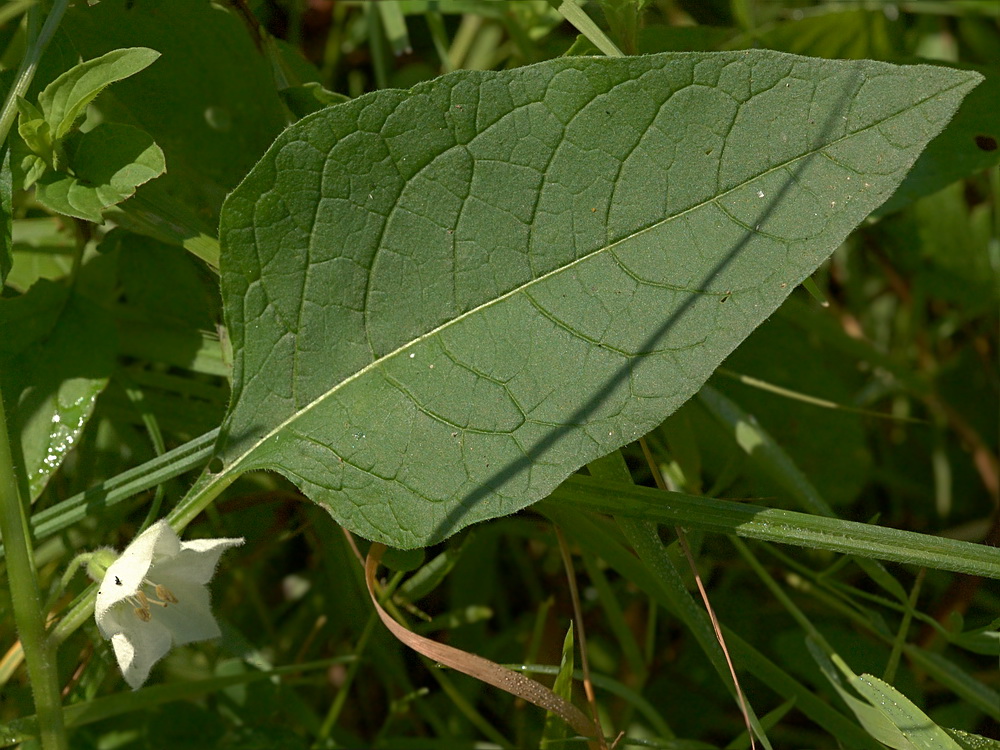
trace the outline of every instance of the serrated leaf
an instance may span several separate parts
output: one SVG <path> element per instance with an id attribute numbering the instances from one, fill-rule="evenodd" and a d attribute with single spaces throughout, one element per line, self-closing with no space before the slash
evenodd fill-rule
<path id="1" fill-rule="evenodd" d="M 40 280 L 24 296 L 0 301 L 0 327 L 6 334 L 0 338 L 0 370 L 5 398 L 13 407 L 12 434 L 20 435 L 21 449 L 32 501 L 39 496 L 49 479 L 75 445 L 92 411 L 97 397 L 105 386 L 114 362 L 115 348 L 115 327 L 106 312 L 63 287 L 47 280 Z"/>
<path id="2" fill-rule="evenodd" d="M 53 140 L 59 140 L 66 136 L 87 107 L 108 85 L 136 74 L 152 64 L 161 54 L 155 50 L 143 47 L 114 50 L 96 58 L 78 64 L 55 79 L 39 94 L 39 104 L 46 121 L 50 124 Z"/>
<path id="3" fill-rule="evenodd" d="M 432 544 L 468 524 L 514 512 L 542 498 L 578 467 L 644 434 L 691 396 L 721 361 L 894 190 L 925 144 L 942 128 L 979 75 L 940 67 L 810 59 L 755 49 L 749 52 L 668 54 L 622 59 L 574 58 L 504 72 L 456 72 L 406 91 L 383 90 L 314 114 L 284 132 L 225 204 L 221 223 L 223 296 L 234 352 L 234 397 L 217 451 L 227 473 L 270 468 L 281 472 L 352 531 L 400 548 Z"/>
<path id="4" fill-rule="evenodd" d="M 39 202 L 56 212 L 99 223 L 102 210 L 119 203 L 131 196 L 139 186 L 163 173 L 166 167 L 163 152 L 147 133 L 131 126 L 114 123 L 102 123 L 80 137 L 71 161 L 74 174 L 49 173 L 37 184 L 36 197 Z"/>

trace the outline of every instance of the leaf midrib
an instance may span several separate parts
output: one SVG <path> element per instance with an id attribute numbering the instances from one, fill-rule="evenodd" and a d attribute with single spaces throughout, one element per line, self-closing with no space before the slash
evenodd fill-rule
<path id="1" fill-rule="evenodd" d="M 712 204 L 770 174 L 818 154 L 830 159 L 840 167 L 846 168 L 822 152 L 830 147 L 863 133 L 907 112 L 917 109 L 932 99 L 961 86 L 966 81 L 958 81 L 954 85 L 924 97 L 909 106 L 868 125 L 824 144 L 820 147 L 775 165 L 712 197 L 665 218 L 549 271 L 462 313 L 373 360 L 291 414 L 255 441 L 225 468 L 223 475 L 236 471 L 259 447 L 344 387 L 372 371 L 385 362 L 434 336 L 469 317 L 504 301 L 583 262 L 654 230 L 688 214 Z"/>

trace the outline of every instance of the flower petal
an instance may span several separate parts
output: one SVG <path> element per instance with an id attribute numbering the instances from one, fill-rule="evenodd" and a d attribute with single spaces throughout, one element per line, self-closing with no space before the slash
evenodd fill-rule
<path id="1" fill-rule="evenodd" d="M 129 630 L 133 625 L 133 621 L 136 617 L 133 606 L 123 605 L 108 608 L 98 615 L 95 607 L 95 618 L 101 634 L 106 640 L 115 635 Z"/>
<path id="2" fill-rule="evenodd" d="M 205 539 L 182 543 L 165 520 L 158 522 L 137 537 L 107 569 L 98 592 L 94 617 L 103 636 L 110 638 L 123 675 L 130 686 L 136 689 L 146 680 L 153 665 L 167 653 L 172 646 L 218 637 L 221 632 L 210 610 L 210 595 L 207 587 L 223 551 L 243 543 L 243 538 Z"/>
<path id="3" fill-rule="evenodd" d="M 213 576 L 221 554 L 228 549 L 243 544 L 244 538 L 220 538 L 216 539 L 199 539 L 181 543 L 179 552 L 173 558 L 157 563 L 155 575 L 160 576 L 182 577 L 191 583 L 207 584 Z"/>
<path id="4" fill-rule="evenodd" d="M 134 627 L 125 632 L 116 633 L 111 639 L 115 654 L 124 678 L 135 691 L 145 682 L 153 665 L 163 657 L 171 648 L 171 634 L 166 626 L 156 621 L 144 622 L 136 618 Z"/>
<path id="5" fill-rule="evenodd" d="M 155 558 L 167 558 L 177 554 L 181 546 L 180 541 L 176 534 L 164 519 L 152 525 L 132 541 L 118 559 L 109 566 L 98 592 L 95 607 L 95 616 L 99 623 L 110 608 L 116 604 L 134 595 L 145 578 Z"/>
<path id="6" fill-rule="evenodd" d="M 163 624 L 170 630 L 175 646 L 219 637 L 222 634 L 210 608 L 210 595 L 206 586 L 165 583 L 179 601 L 175 604 L 170 604 L 165 607 L 154 607 L 152 612 L 153 620 Z"/>

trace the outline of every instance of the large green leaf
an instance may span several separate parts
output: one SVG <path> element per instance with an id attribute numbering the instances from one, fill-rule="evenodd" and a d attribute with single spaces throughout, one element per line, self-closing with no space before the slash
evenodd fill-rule
<path id="1" fill-rule="evenodd" d="M 927 141 L 942 128 L 979 75 L 940 67 L 819 60 L 766 51 L 658 55 L 625 59 L 569 58 L 504 72 L 456 72 L 406 91 L 383 90 L 311 115 L 284 133 L 226 202 L 221 222 L 223 295 L 234 354 L 234 397 L 217 451 L 225 473 L 277 469 L 354 532 L 400 547 L 429 544 L 470 523 L 510 513 L 541 499 L 577 467 L 642 435 L 689 398 L 716 367 L 898 184 Z"/>
<path id="2" fill-rule="evenodd" d="M 979 71 L 985 76 L 983 82 L 962 104 L 953 122 L 927 148 L 891 199 L 880 209 L 879 214 L 883 215 L 899 209 L 917 199 L 935 193 L 955 181 L 995 167 L 1000 163 L 1000 118 L 997 111 L 997 102 L 1000 98 L 1000 68 L 982 66 Z"/>

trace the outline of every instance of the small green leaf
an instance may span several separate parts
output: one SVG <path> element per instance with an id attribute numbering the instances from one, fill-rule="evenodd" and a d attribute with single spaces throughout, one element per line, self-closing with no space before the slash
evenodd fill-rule
<path id="1" fill-rule="evenodd" d="M 18 132 L 29 148 L 35 153 L 46 158 L 50 156 L 52 148 L 51 128 L 42 115 L 31 103 L 22 97 L 17 96 L 17 106 L 19 111 Z"/>
<path id="2" fill-rule="evenodd" d="M 115 357 L 115 329 L 106 312 L 60 285 L 41 279 L 24 296 L 0 301 L 0 327 L 6 334 L 0 338 L 0 369 L 5 397 L 14 407 L 12 433 L 20 435 L 23 458 L 32 500 L 36 499 L 77 441 L 109 376 Z"/>
<path id="3" fill-rule="evenodd" d="M 62 28 L 83 57 L 97 57 L 117 48 L 143 46 L 159 50 L 163 56 L 141 75 L 116 83 L 92 107 L 108 121 L 126 122 L 147 131 L 164 152 L 170 170 L 164 176 L 141 187 L 136 198 L 121 207 L 139 214 L 150 207 L 162 217 L 153 228 L 136 221 L 135 228 L 180 245 L 185 239 L 216 234 L 219 208 L 225 195 L 244 177 L 286 123 L 269 66 L 238 16 L 203 0 L 170 0 L 169 5 L 125 0 L 103 0 L 98 4 L 74 3 L 68 11 Z"/>
<path id="4" fill-rule="evenodd" d="M 59 140 L 66 136 L 89 104 L 109 85 L 138 73 L 153 63 L 161 55 L 156 50 L 142 47 L 115 50 L 99 57 L 79 64 L 58 77 L 39 94 L 39 104 L 46 121 L 50 124 L 53 140 Z"/>
<path id="5" fill-rule="evenodd" d="M 18 129 L 23 145 L 18 155 L 20 168 L 24 174 L 23 189 L 28 189 L 39 179 L 52 164 L 53 158 L 53 145 L 50 126 L 33 105 L 22 97 L 18 97 L 17 103 L 19 111 Z M 22 151 L 25 145 L 28 152 Z"/>
<path id="6" fill-rule="evenodd" d="M 855 675 L 837 653 L 827 655 L 810 639 L 808 643 L 810 651 L 833 686 L 871 736 L 895 750 L 961 750 L 960 745 L 903 694 L 887 683 L 869 674 Z M 866 700 L 862 701 L 849 692 L 843 684 L 842 679 Z"/>
<path id="7" fill-rule="evenodd" d="M 19 117 L 22 122 L 29 122 L 33 120 L 44 120 L 44 116 L 42 112 L 36 108 L 33 104 L 22 96 L 18 95 L 16 100 L 16 104 L 19 112 Z"/>
<path id="8" fill-rule="evenodd" d="M 945 125 L 966 93 L 982 79 L 977 73 L 940 67 L 813 59 L 762 50 L 724 53 L 680 53 L 618 59 L 566 58 L 502 72 L 459 71 L 404 91 L 385 89 L 311 115 L 284 132 L 223 206 L 221 286 L 234 353 L 233 399 L 217 452 L 228 474 L 265 468 L 280 471 L 352 531 L 397 547 L 427 546 L 469 524 L 511 513 L 543 498 L 576 469 L 649 431 L 691 396 L 726 356 L 894 190 L 929 140 Z"/>
<path id="9" fill-rule="evenodd" d="M 102 221 L 101 210 L 122 202 L 133 194 L 138 186 L 162 174 L 166 167 L 163 152 L 147 133 L 131 126 L 114 123 L 104 123 L 79 137 L 71 162 L 74 174 L 49 173 L 37 184 L 36 197 L 38 201 L 54 211 L 98 223 Z"/>

